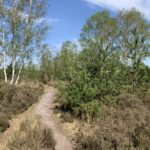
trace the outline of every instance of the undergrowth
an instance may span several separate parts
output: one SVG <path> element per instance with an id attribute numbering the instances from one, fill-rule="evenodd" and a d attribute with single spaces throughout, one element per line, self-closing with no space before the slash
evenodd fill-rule
<path id="1" fill-rule="evenodd" d="M 116 102 L 113 104 L 102 105 L 101 108 L 101 112 L 97 121 L 93 123 L 90 124 L 90 126 L 82 125 L 81 126 L 80 132 L 78 132 L 76 140 L 76 149 L 79 150 L 150 150 L 150 97 L 150 93 L 141 92 L 133 95 L 129 94 L 123 94 L 117 98 Z"/>
<path id="2" fill-rule="evenodd" d="M 8 85 L 3 83 L 0 83 L 0 133 L 4 132 L 9 126 L 9 120 L 13 118 L 14 116 L 19 114 L 25 111 L 33 104 L 38 101 L 39 96 L 42 94 L 43 90 L 43 89 L 42 85 L 35 86 L 31 86 L 26 84 L 19 86 Z"/>
<path id="3" fill-rule="evenodd" d="M 7 147 L 10 150 L 54 150 L 55 148 L 55 142 L 53 138 L 53 136 L 51 130 L 44 127 L 41 124 L 38 120 L 31 120 L 27 119 L 21 123 L 20 128 L 19 130 L 14 133 L 12 137 L 8 140 Z"/>

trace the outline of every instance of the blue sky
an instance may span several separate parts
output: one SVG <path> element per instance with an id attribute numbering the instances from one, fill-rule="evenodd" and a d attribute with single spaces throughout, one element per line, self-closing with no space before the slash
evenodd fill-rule
<path id="1" fill-rule="evenodd" d="M 62 43 L 67 40 L 71 40 L 71 41 L 75 42 L 79 39 L 82 26 L 84 25 L 87 19 L 88 18 L 93 14 L 98 11 L 106 9 L 110 11 L 112 15 L 113 14 L 114 14 L 120 9 L 126 8 L 127 9 L 134 7 L 135 7 L 141 11 L 145 16 L 148 20 L 150 17 L 150 0 L 49 0 L 48 13 L 48 20 L 51 26 L 46 42 L 51 47 L 56 48 L 54 49 L 59 49 Z M 150 59 L 148 59 L 145 63 L 150 65 Z"/>
<path id="2" fill-rule="evenodd" d="M 52 46 L 58 48 L 59 48 L 63 41 L 70 40 L 74 41 L 75 42 L 79 37 L 82 26 L 85 24 L 87 18 L 89 17 L 95 12 L 101 9 L 98 7 L 91 8 L 90 5 L 85 2 L 81 0 L 51 0 L 50 3 L 49 10 L 49 14 L 48 14 L 51 20 L 51 27 L 48 38 L 48 43 Z"/>

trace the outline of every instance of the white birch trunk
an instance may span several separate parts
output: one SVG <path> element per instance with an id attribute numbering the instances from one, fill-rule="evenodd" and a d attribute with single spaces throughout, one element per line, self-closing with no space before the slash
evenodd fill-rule
<path id="1" fill-rule="evenodd" d="M 5 18 L 3 15 L 2 23 L 3 25 L 2 30 L 2 34 L 3 38 L 2 36 L 3 41 L 2 39 L 3 54 L 3 68 L 5 80 L 6 84 L 8 80 L 7 77 L 6 64 L 6 51 L 4 50 L 5 48 Z M 1 0 L 1 6 L 3 2 L 3 1 L 4 0 Z"/>
<path id="2" fill-rule="evenodd" d="M 13 41 L 14 39 L 13 46 L 13 56 L 12 61 L 13 59 L 12 64 L 12 78 L 10 84 L 14 84 L 15 77 L 15 73 L 16 61 L 16 38 L 15 40 L 16 36 L 15 38 L 16 34 L 16 27 L 12 30 L 14 30 L 13 33 L 14 31 L 13 35 L 14 33 L 13 37 L 14 35 L 13 39 L 14 37 Z M 14 4 L 13 8 L 14 6 L 13 10 L 12 14 L 13 12 L 13 18 L 12 18 L 15 24 L 15 15 L 14 17 L 15 14 L 14 13 L 16 9 L 17 5 L 17 0 L 14 0 Z"/>
<path id="3" fill-rule="evenodd" d="M 15 76 L 15 69 L 16 63 L 16 59 L 14 59 L 12 63 L 12 75 L 11 84 L 15 83 L 14 82 Z"/>
<path id="4" fill-rule="evenodd" d="M 30 23 L 30 19 L 31 15 L 32 7 L 33 0 L 30 0 L 29 7 L 29 12 L 27 22 L 27 30 L 28 28 L 27 32 L 29 31 Z M 17 85 L 19 81 L 22 69 L 23 69 L 24 64 L 23 62 L 19 70 L 18 75 L 16 80 L 15 85 Z M 29 33 L 27 33 L 27 36 L 28 36 Z M 24 46 L 23 45 L 23 47 L 24 47 Z M 23 56 L 22 55 L 22 57 L 23 57 Z"/>
<path id="5" fill-rule="evenodd" d="M 15 84 L 16 86 L 18 84 L 20 77 L 23 66 L 22 64 L 19 70 L 19 71 Z"/>
<path id="6" fill-rule="evenodd" d="M 3 66 L 4 70 L 5 82 L 7 83 L 8 80 L 7 77 L 6 64 L 6 54 L 4 50 L 3 52 Z"/>
<path id="7" fill-rule="evenodd" d="M 6 84 L 7 82 L 7 77 L 6 64 L 6 53 L 4 49 L 5 49 L 5 20 L 3 20 L 3 67 L 5 79 Z"/>

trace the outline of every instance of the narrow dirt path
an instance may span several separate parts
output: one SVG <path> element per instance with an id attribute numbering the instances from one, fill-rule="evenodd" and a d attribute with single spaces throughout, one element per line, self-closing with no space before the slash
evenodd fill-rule
<path id="1" fill-rule="evenodd" d="M 55 149 L 58 150 L 71 150 L 73 149 L 71 143 L 68 139 L 67 136 L 64 135 L 63 131 L 59 128 L 57 124 L 54 120 L 53 112 L 54 104 L 53 104 L 55 96 L 55 90 L 51 87 L 45 86 L 45 90 L 43 96 L 42 95 L 41 99 L 38 104 L 35 108 L 35 114 L 40 116 L 41 118 L 42 123 L 44 124 L 52 130 L 54 136 L 55 142 L 56 140 L 56 145 Z"/>

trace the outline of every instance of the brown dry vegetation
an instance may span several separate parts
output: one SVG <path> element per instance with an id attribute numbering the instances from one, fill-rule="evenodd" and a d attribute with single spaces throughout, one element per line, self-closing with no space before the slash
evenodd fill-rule
<path id="1" fill-rule="evenodd" d="M 14 133 L 10 139 L 9 139 L 6 147 L 10 150 L 54 150 L 55 148 L 55 140 L 54 142 L 51 130 L 44 127 L 41 124 L 38 120 L 39 119 L 35 119 L 31 120 L 27 119 L 23 121 L 20 126 L 20 129 Z"/>
<path id="2" fill-rule="evenodd" d="M 150 150 L 150 93 L 143 91 L 135 95 L 128 94 L 124 94 L 118 97 L 115 103 L 110 105 L 111 104 L 104 105 L 102 106 L 100 116 L 97 121 L 87 126 L 87 124 L 81 127 L 80 132 L 77 133 L 76 148 L 78 150 Z"/>
<path id="3" fill-rule="evenodd" d="M 14 116 L 19 114 L 25 111 L 33 104 L 38 101 L 39 96 L 41 95 L 43 91 L 43 87 L 40 85 L 34 84 L 34 86 L 31 84 L 25 84 L 25 83 L 19 86 L 8 85 L 3 83 L 0 83 L 0 133 L 4 132 L 9 126 L 9 120 L 13 118 Z"/>

